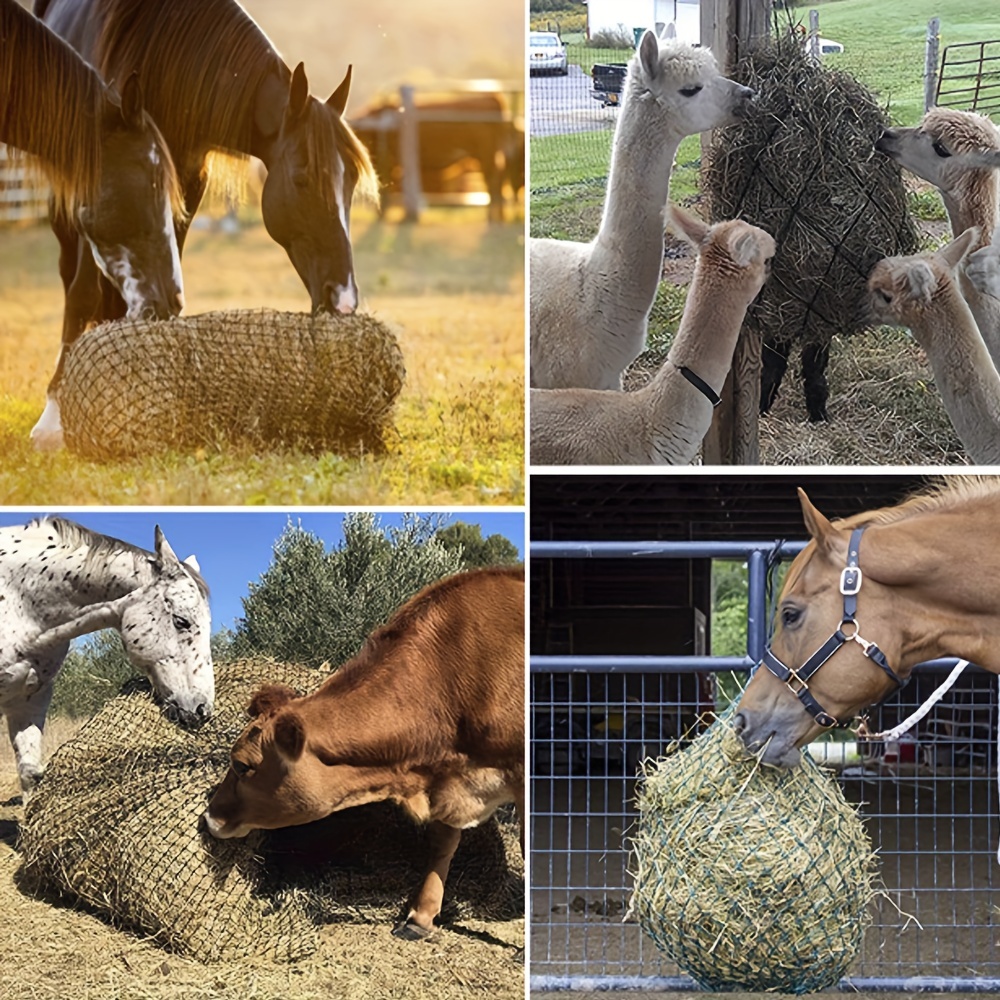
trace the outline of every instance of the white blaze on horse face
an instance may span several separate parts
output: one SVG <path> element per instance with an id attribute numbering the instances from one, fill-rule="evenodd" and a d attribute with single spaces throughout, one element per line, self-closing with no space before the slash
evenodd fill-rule
<path id="1" fill-rule="evenodd" d="M 54 451 L 63 447 L 64 441 L 59 403 L 54 396 L 49 396 L 42 414 L 30 434 L 31 441 L 36 450 L 45 451 Z"/>
<path id="2" fill-rule="evenodd" d="M 356 311 L 358 303 L 358 295 L 353 274 L 349 274 L 347 287 L 337 286 L 338 297 L 335 307 L 337 311 L 343 314 L 351 314 Z"/>

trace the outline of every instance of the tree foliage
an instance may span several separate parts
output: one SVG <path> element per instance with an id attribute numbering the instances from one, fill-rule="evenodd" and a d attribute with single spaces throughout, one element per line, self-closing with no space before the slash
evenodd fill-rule
<path id="1" fill-rule="evenodd" d="M 463 570 L 491 566 L 517 564 L 520 560 L 517 547 L 505 537 L 499 534 L 493 534 L 483 539 L 481 526 L 460 521 L 439 530 L 436 534 L 436 539 L 449 551 L 459 551 Z"/>
<path id="2" fill-rule="evenodd" d="M 111 698 L 117 695 L 123 684 L 137 674 L 127 659 L 119 634 L 113 630 L 104 630 L 91 635 L 82 643 L 76 644 L 71 648 L 55 681 L 50 713 L 84 719 L 94 714 Z"/>
<path id="3" fill-rule="evenodd" d="M 344 541 L 329 553 L 321 538 L 290 522 L 275 544 L 271 565 L 243 598 L 244 617 L 237 622 L 231 648 L 235 655 L 266 654 L 277 659 L 317 666 L 327 661 L 336 666 L 356 653 L 371 630 L 384 623 L 401 604 L 429 583 L 463 569 L 460 548 L 449 548 L 436 537 L 443 525 L 441 516 L 407 516 L 402 527 L 384 530 L 373 513 L 348 514 L 343 523 Z"/>

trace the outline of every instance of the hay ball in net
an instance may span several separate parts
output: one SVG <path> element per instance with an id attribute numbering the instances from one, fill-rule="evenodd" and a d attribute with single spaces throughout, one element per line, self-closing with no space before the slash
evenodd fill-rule
<path id="1" fill-rule="evenodd" d="M 769 279 L 747 312 L 747 324 L 770 342 L 828 343 L 832 335 L 856 332 L 866 324 L 861 306 L 869 273 L 878 259 L 915 252 L 919 236 L 909 214 L 899 166 L 873 146 L 890 122 L 870 91 L 847 73 L 828 68 L 810 59 L 797 38 L 785 37 L 759 47 L 739 62 L 732 77 L 758 92 L 752 113 L 740 123 L 716 132 L 703 182 L 713 222 L 738 217 L 772 234 L 777 245 Z"/>
<path id="2" fill-rule="evenodd" d="M 788 771 L 764 766 L 745 754 L 727 718 L 721 719 L 683 750 L 647 766 L 639 794 L 640 819 L 633 843 L 635 879 L 630 911 L 659 948 L 706 989 L 808 993 L 837 983 L 858 953 L 869 918 L 868 905 L 873 894 L 874 856 L 863 824 L 834 779 L 805 756 L 801 767 Z"/>
<path id="3" fill-rule="evenodd" d="M 144 689 L 114 698 L 53 756 L 37 792 L 28 805 L 22 830 L 23 882 L 37 893 L 61 896 L 88 905 L 120 925 L 152 936 L 161 944 L 204 961 L 232 960 L 250 955 L 274 961 L 295 961 L 317 949 L 317 924 L 333 920 L 383 923 L 397 919 L 430 860 L 425 832 L 394 805 L 383 803 L 337 812 L 319 824 L 280 831 L 254 832 L 244 839 L 216 841 L 199 824 L 212 790 L 226 773 L 231 746 L 248 721 L 245 708 L 260 683 L 284 683 L 305 695 L 320 685 L 327 675 L 304 667 L 251 658 L 217 668 L 215 715 L 200 731 L 188 733 L 167 720 Z M 492 821 L 464 834 L 446 888 L 446 917 L 512 918 L 523 912 L 523 868 L 513 827 Z"/>
<path id="4" fill-rule="evenodd" d="M 85 333 L 69 351 L 59 397 L 66 447 L 86 458 L 103 459 L 142 456 L 169 448 L 186 449 L 217 446 L 222 441 L 355 453 L 384 451 L 394 403 L 402 387 L 405 373 L 401 351 L 393 331 L 370 315 L 313 315 L 265 310 L 231 310 L 161 321 L 127 320 L 104 324 Z"/>

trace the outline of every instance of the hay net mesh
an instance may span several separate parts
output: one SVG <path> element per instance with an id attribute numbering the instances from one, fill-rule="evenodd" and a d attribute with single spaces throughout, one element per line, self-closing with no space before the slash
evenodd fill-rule
<path id="1" fill-rule="evenodd" d="M 100 459 L 134 456 L 168 447 L 183 448 L 212 447 L 223 441 L 293 445 L 312 450 L 383 451 L 393 409 L 405 376 L 402 354 L 394 333 L 376 318 L 362 314 L 343 316 L 299 314 L 264 309 L 219 311 L 165 321 L 136 319 L 104 324 L 85 333 L 70 350 L 58 396 L 67 446 L 80 455 Z"/>
<path id="2" fill-rule="evenodd" d="M 153 936 L 159 943 L 206 962 L 252 956 L 292 962 L 317 948 L 317 924 L 334 921 L 393 922 L 422 878 L 429 856 L 424 832 L 388 802 L 335 813 L 319 824 L 282 831 L 254 832 L 242 840 L 215 841 L 198 823 L 213 789 L 228 767 L 229 749 L 248 721 L 244 708 L 261 682 L 285 683 L 305 695 L 320 685 L 326 675 L 316 670 L 264 660 L 242 660 L 216 669 L 217 695 L 214 717 L 203 729 L 191 734 L 166 720 L 145 689 L 115 697 L 52 757 L 36 795 L 30 800 L 22 827 L 23 875 L 26 888 L 88 904 L 118 924 Z M 523 869 L 514 822 L 494 820 L 464 832 L 446 888 L 444 919 L 510 919 L 523 914 Z"/>
<path id="3" fill-rule="evenodd" d="M 737 217 L 763 228 L 774 237 L 777 247 L 768 281 L 747 312 L 747 324 L 770 341 L 826 343 L 834 333 L 849 334 L 868 326 L 863 305 L 867 277 L 875 263 L 884 257 L 916 252 L 919 236 L 908 210 L 899 166 L 873 146 L 890 122 L 870 91 L 850 75 L 812 62 L 797 38 L 785 35 L 758 48 L 738 63 L 732 77 L 758 92 L 752 113 L 740 123 L 716 132 L 703 182 L 713 222 Z"/>
<path id="4" fill-rule="evenodd" d="M 732 709 L 684 749 L 658 761 L 647 761 L 639 788 L 639 822 L 632 842 L 635 883 L 629 911 L 660 950 L 706 989 L 806 993 L 836 984 L 855 958 L 871 918 L 869 903 L 874 893 L 875 860 L 865 828 L 833 777 L 804 756 L 802 766 L 788 771 L 766 766 L 745 754 L 729 720 Z"/>

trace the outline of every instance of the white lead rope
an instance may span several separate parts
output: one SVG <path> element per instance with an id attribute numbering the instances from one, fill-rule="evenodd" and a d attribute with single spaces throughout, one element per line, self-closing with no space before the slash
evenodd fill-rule
<path id="1" fill-rule="evenodd" d="M 889 741 L 896 740 L 923 719 L 955 683 L 960 675 L 969 664 L 968 660 L 959 660 L 944 682 L 939 686 L 917 710 L 892 729 L 877 733 L 869 733 L 863 723 L 859 726 L 857 734 L 860 739 L 866 741 Z M 1000 737 L 998 737 L 998 752 L 1000 752 Z"/>

